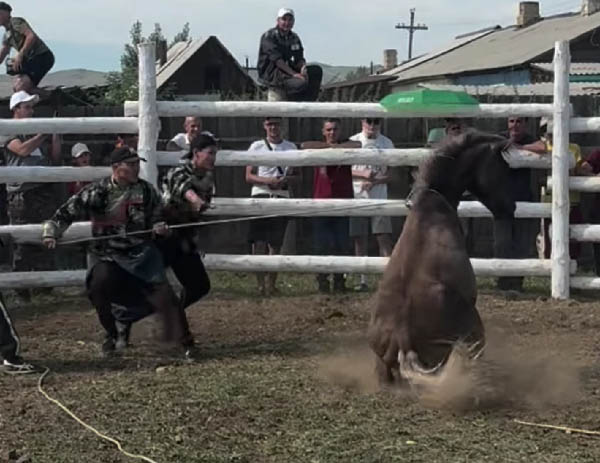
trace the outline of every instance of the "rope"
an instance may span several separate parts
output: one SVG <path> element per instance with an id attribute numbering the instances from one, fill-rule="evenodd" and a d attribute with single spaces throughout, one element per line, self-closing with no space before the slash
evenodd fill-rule
<path id="1" fill-rule="evenodd" d="M 124 450 L 120 442 L 110 437 L 103 434 L 96 429 L 79 418 L 58 400 L 51 397 L 43 390 L 43 381 L 50 371 L 50 368 L 45 368 L 45 370 L 38 380 L 38 391 L 49 401 L 56 405 L 82 426 L 95 434 L 102 439 L 114 444 L 121 453 L 130 458 L 141 460 L 150 463 L 157 463 L 156 461 L 142 455 L 138 455 L 130 453 Z"/>
<path id="2" fill-rule="evenodd" d="M 587 430 L 583 429 L 573 428 L 564 426 L 560 426 L 547 424 L 541 424 L 523 421 L 516 419 L 512 420 L 518 424 L 535 427 L 557 430 L 563 431 L 569 434 L 573 433 L 577 433 L 581 434 L 590 435 L 600 436 L 600 431 Z"/>
<path id="3" fill-rule="evenodd" d="M 174 229 L 231 223 L 248 221 L 282 217 L 300 216 L 312 212 L 311 210 L 303 210 L 305 211 L 288 212 L 256 216 L 252 216 L 229 219 L 223 219 L 208 221 L 193 222 L 168 226 L 169 229 Z M 125 233 L 99 236 L 61 241 L 58 242 L 63 245 L 74 244 L 93 241 L 98 241 L 116 238 L 121 238 L 138 235 L 151 233 L 153 229 L 147 229 Z M 372 203 L 363 205 L 346 206 L 326 209 L 323 211 L 328 212 L 350 210 L 373 207 Z"/>

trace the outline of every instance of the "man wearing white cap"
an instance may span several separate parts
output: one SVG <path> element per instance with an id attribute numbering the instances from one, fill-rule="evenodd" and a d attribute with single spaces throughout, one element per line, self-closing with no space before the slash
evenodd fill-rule
<path id="1" fill-rule="evenodd" d="M 269 87 L 279 89 L 285 92 L 287 99 L 294 101 L 315 101 L 319 93 L 322 77 L 322 69 L 316 65 L 307 66 L 304 56 L 304 50 L 300 39 L 297 34 L 292 31 L 295 21 L 295 15 L 293 10 L 288 8 L 281 8 L 278 13 L 276 26 L 263 34 L 260 41 L 258 61 L 257 67 L 260 80 Z"/>
<path id="2" fill-rule="evenodd" d="M 46 219 L 51 217 L 58 204 L 58 196 L 54 183 L 42 183 L 26 182 L 7 184 L 8 200 L 8 212 L 11 224 L 22 224 L 39 223 Z M 53 135 L 50 145 L 47 144 L 48 136 L 43 134 L 38 134 L 33 136 L 21 135 L 12 136 L 6 143 L 6 165 L 15 167 L 47 166 L 60 163 L 60 140 L 57 135 Z M 14 248 L 13 259 L 13 271 L 55 270 L 54 255 L 48 255 L 36 245 L 19 244 Z M 13 120 L 32 118 L 35 104 L 39 101 L 38 95 L 31 95 L 24 91 L 19 91 L 12 95 L 10 101 L 10 109 L 13 113 Z M 26 301 L 30 296 L 28 291 L 23 290 L 18 293 Z"/>
<path id="3" fill-rule="evenodd" d="M 74 167 L 86 167 L 90 166 L 91 160 L 91 153 L 89 149 L 86 144 L 82 143 L 77 143 L 72 147 L 71 152 L 72 162 Z M 68 184 L 68 192 L 70 196 L 74 195 L 82 189 L 86 185 L 90 183 L 90 182 L 75 181 Z"/>

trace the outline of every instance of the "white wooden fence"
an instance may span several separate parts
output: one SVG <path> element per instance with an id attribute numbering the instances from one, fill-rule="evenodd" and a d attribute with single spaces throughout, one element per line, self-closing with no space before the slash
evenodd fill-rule
<path id="1" fill-rule="evenodd" d="M 140 133 L 139 152 L 148 162 L 142 164 L 142 176 L 155 184 L 157 175 L 157 165 L 177 165 L 183 153 L 156 152 L 160 117 L 189 116 L 239 117 L 252 116 L 311 117 L 463 117 L 552 116 L 555 143 L 552 157 L 523 152 L 511 153 L 511 167 L 552 168 L 553 175 L 549 183 L 553 190 L 553 205 L 536 203 L 518 203 L 516 217 L 553 217 L 552 260 L 537 260 L 471 259 L 478 275 L 496 276 L 539 275 L 552 277 L 552 297 L 564 299 L 569 297 L 569 287 L 586 288 L 600 288 L 600 279 L 570 278 L 576 269 L 568 254 L 569 226 L 568 221 L 569 203 L 568 194 L 569 184 L 583 191 L 600 191 L 600 183 L 592 179 L 569 179 L 568 172 L 571 157 L 568 151 L 568 131 L 586 132 L 600 130 L 600 118 L 571 118 L 568 91 L 569 51 L 567 42 L 557 42 L 555 56 L 555 104 L 482 104 L 466 111 L 451 111 L 433 114 L 426 112 L 406 114 L 388 113 L 379 104 L 367 103 L 222 102 L 157 102 L 154 47 L 149 44 L 139 45 L 140 67 L 139 102 L 125 102 L 125 118 L 34 119 L 22 121 L 0 121 L 0 134 L 65 133 Z M 406 215 L 405 201 L 317 200 L 269 200 L 216 198 L 215 209 L 207 211 L 207 215 L 255 216 L 284 213 L 300 216 L 335 215 L 353 216 L 380 215 Z M 377 151 L 331 149 L 279 153 L 275 152 L 253 153 L 234 151 L 219 151 L 217 165 L 241 166 L 252 165 L 285 165 L 304 166 L 338 164 L 383 164 L 395 166 L 415 166 L 430 153 L 425 149 L 413 149 Z M 346 272 L 382 272 L 387 260 L 375 257 L 255 256 L 207 255 L 206 262 L 208 269 L 241 271 Z M 99 179 L 110 171 L 106 168 L 46 168 L 0 167 L 0 182 L 30 181 L 49 182 Z M 83 283 L 84 271 L 65 272 L 0 273 L 0 288 L 73 285 Z M 20 242 L 40 242 L 40 225 L 0 226 L 0 233 L 10 233 Z M 600 226 L 578 225 L 570 227 L 572 238 L 589 241 L 600 241 Z M 460 204 L 459 214 L 466 217 L 490 217 L 490 213 L 479 203 L 469 202 Z M 64 240 L 83 238 L 90 235 L 89 224 L 81 223 L 72 225 Z"/>

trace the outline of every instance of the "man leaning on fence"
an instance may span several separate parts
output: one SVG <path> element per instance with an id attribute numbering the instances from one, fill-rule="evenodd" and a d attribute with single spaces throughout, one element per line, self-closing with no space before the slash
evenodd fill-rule
<path id="1" fill-rule="evenodd" d="M 355 255 L 360 256 L 368 256 L 368 241 L 369 231 L 374 235 L 377 241 L 380 256 L 387 257 L 391 255 L 393 244 L 391 235 L 392 231 L 390 216 L 376 216 L 372 217 L 351 217 L 349 230 L 355 246 Z M 387 184 L 390 180 L 388 167 L 384 165 L 353 165 L 352 169 L 354 197 L 361 199 L 388 199 Z M 350 140 L 360 142 L 364 149 L 394 149 L 393 141 L 381 134 L 381 118 L 364 118 L 361 122 L 362 131 L 351 137 Z M 365 274 L 360 274 L 360 284 L 354 288 L 358 291 L 364 291 L 368 290 Z"/>
<path id="2" fill-rule="evenodd" d="M 313 231 L 315 252 L 320 255 L 340 256 L 349 254 L 350 246 L 348 217 L 313 217 Z M 351 165 L 332 165 L 330 166 L 320 166 L 314 168 L 313 199 L 353 199 L 353 194 Z M 345 148 L 360 148 L 362 144 L 358 141 L 340 141 L 341 120 L 331 118 L 324 121 L 322 130 L 323 136 L 323 141 L 310 141 L 302 143 L 302 149 Z M 331 288 L 327 274 L 317 274 L 317 281 L 319 292 L 328 293 L 332 290 L 339 293 L 346 291 L 344 273 L 333 274 L 333 287 Z"/>
<path id="3" fill-rule="evenodd" d="M 323 73 L 321 67 L 314 65 L 307 65 L 304 56 L 304 48 L 298 35 L 292 31 L 295 23 L 295 14 L 293 10 L 288 8 L 281 8 L 278 12 L 276 26 L 263 34 L 260 40 L 257 68 L 260 81 L 269 87 L 269 100 L 310 101 L 315 101 L 318 97 Z"/>
<path id="4" fill-rule="evenodd" d="M 537 221 L 529 219 L 494 219 L 494 254 L 496 258 L 522 259 L 530 256 L 535 240 Z M 519 116 L 510 116 L 507 121 L 507 131 L 500 134 L 522 149 L 540 154 L 545 153 L 545 147 L 539 147 L 536 143 L 536 138 L 529 133 L 526 128 L 527 119 Z M 510 172 L 510 182 L 511 188 L 508 193 L 515 202 L 520 201 L 531 202 L 534 197 L 531 184 L 531 168 L 512 168 Z M 523 277 L 500 277 L 497 281 L 497 289 L 509 291 L 521 291 L 523 286 Z"/>
<path id="5" fill-rule="evenodd" d="M 199 135 L 207 135 L 213 138 L 215 138 L 213 134 L 202 129 L 202 121 L 200 117 L 190 116 L 185 118 L 183 126 L 184 132 L 176 134 L 167 144 L 167 150 L 172 151 L 184 151 L 189 152 L 192 143 Z"/>
<path id="6" fill-rule="evenodd" d="M 246 171 L 246 182 L 252 185 L 251 198 L 290 198 L 290 187 L 289 182 L 294 173 L 293 169 L 288 167 L 254 166 L 247 166 Z M 288 222 L 287 217 L 275 217 L 271 218 L 250 221 L 248 241 L 251 245 L 253 254 L 267 254 L 274 255 L 279 254 Z M 281 129 L 281 118 L 273 117 L 266 117 L 263 124 L 266 135 L 263 139 L 252 143 L 248 150 L 250 157 L 252 152 L 277 151 L 284 151 L 298 149 L 295 144 L 282 138 Z M 258 291 L 263 295 L 277 293 L 276 283 L 277 273 L 271 272 L 265 281 L 265 273 L 257 273 Z"/>
<path id="7" fill-rule="evenodd" d="M 58 196 L 54 183 L 44 183 L 25 182 L 7 184 L 8 198 L 8 207 L 10 223 L 14 225 L 39 223 L 51 216 L 58 205 Z M 6 144 L 6 158 L 7 166 L 18 167 L 48 166 L 59 164 L 61 157 L 61 147 L 60 138 L 56 135 L 51 136 L 51 142 L 48 147 L 49 136 L 42 134 L 32 136 L 18 135 L 11 137 Z M 38 245 L 26 244 L 18 244 L 14 246 L 13 259 L 13 271 L 50 270 L 55 270 L 55 261 L 54 254 L 48 255 Z M 22 120 L 32 118 L 35 104 L 39 101 L 38 95 L 30 95 L 23 90 L 12 95 L 10 102 L 10 109 L 15 120 Z M 27 301 L 30 297 L 29 290 L 21 290 L 17 293 Z"/>

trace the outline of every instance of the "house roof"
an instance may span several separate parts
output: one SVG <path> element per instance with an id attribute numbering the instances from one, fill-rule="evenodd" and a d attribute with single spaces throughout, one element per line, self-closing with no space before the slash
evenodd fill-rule
<path id="1" fill-rule="evenodd" d="M 443 75 L 448 75 L 518 66 L 536 60 L 542 55 L 553 49 L 555 42 L 561 40 L 573 40 L 600 26 L 600 13 L 584 16 L 579 13 L 568 13 L 541 19 L 537 22 L 526 27 L 512 26 L 502 28 L 498 27 L 458 39 L 444 51 L 431 53 L 420 57 L 417 63 L 409 62 L 389 71 L 390 74 L 396 75 L 399 82 Z"/>
<path id="2" fill-rule="evenodd" d="M 174 43 L 167 51 L 167 60 L 162 67 L 157 61 L 157 88 L 160 89 L 188 60 L 210 40 L 214 40 L 217 44 L 232 60 L 242 73 L 247 74 L 235 58 L 223 44 L 219 40 L 216 36 L 210 36 L 206 38 L 195 39 Z"/>
<path id="3" fill-rule="evenodd" d="M 489 85 L 485 86 L 438 84 L 424 82 L 418 84 L 419 87 L 433 90 L 462 91 L 474 96 L 554 96 L 554 85 L 552 82 L 523 85 Z M 577 96 L 600 95 L 600 83 L 572 83 L 570 85 L 570 96 Z"/>
<path id="4" fill-rule="evenodd" d="M 570 75 L 593 75 L 600 74 L 600 63 L 589 62 L 591 63 L 570 63 Z M 546 72 L 553 73 L 554 71 L 554 67 L 553 63 L 532 63 L 531 67 L 539 69 Z"/>
<path id="5" fill-rule="evenodd" d="M 107 81 L 108 73 L 96 71 L 92 71 L 83 69 L 71 69 L 67 70 L 58 71 L 47 74 L 40 83 L 40 87 L 50 91 L 56 90 L 57 88 L 68 89 L 79 88 L 84 90 L 96 87 L 102 87 L 107 85 Z M 0 76 L 0 100 L 4 100 L 9 99 L 13 92 L 13 77 L 4 74 Z"/>

